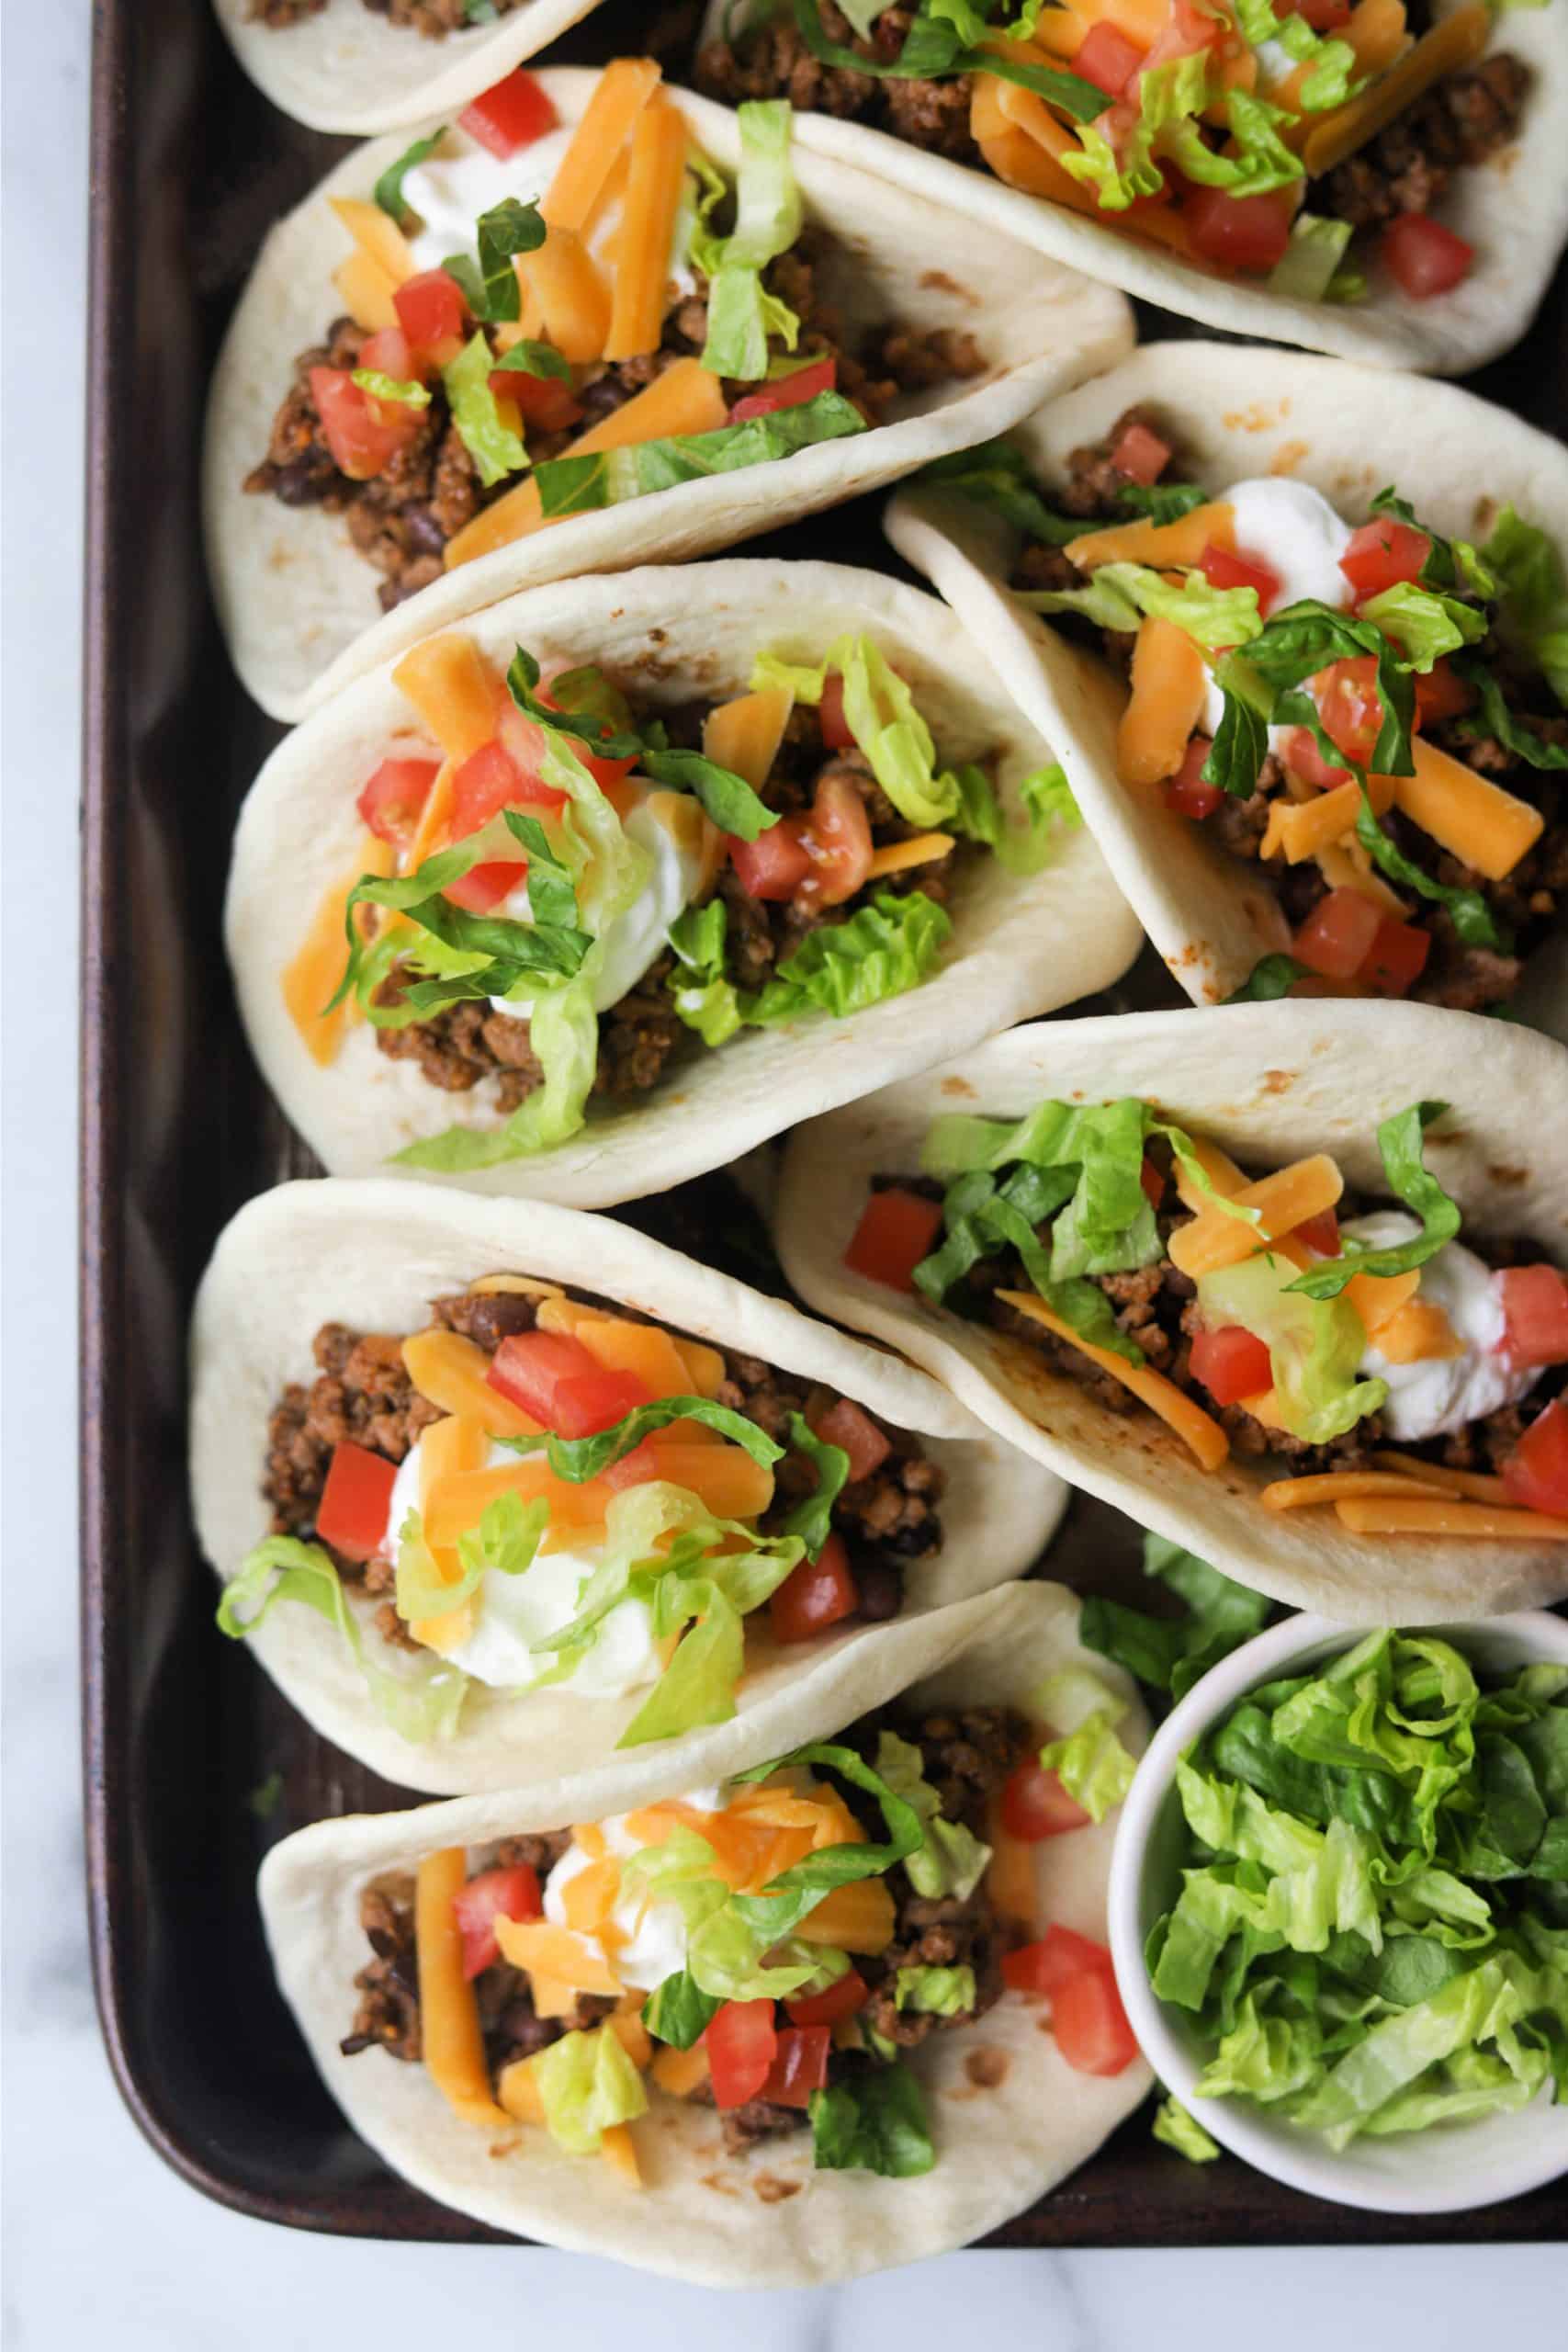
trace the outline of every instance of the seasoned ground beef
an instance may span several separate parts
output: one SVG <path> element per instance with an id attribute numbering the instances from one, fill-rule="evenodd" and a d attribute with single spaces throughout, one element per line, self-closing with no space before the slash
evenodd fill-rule
<path id="1" fill-rule="evenodd" d="M 392 25 L 415 29 L 427 38 L 439 39 L 453 31 L 467 28 L 470 21 L 467 12 L 467 0 L 362 0 L 362 5 L 372 13 L 387 17 Z M 324 9 L 328 0 L 250 0 L 248 17 L 274 29 L 288 27 Z M 493 16 L 504 16 L 524 4 L 524 0 L 490 0 Z"/>
<path id="2" fill-rule="evenodd" d="M 960 162 L 978 162 L 980 153 L 969 132 L 970 101 L 967 76 L 946 80 L 884 79 L 822 63 L 813 56 L 785 10 L 781 20 L 743 34 L 738 45 L 720 38 L 703 46 L 696 62 L 698 88 L 731 106 L 751 98 L 785 97 L 797 111 L 818 111 L 863 121 L 924 149 Z M 908 6 L 887 6 L 874 21 L 869 38 L 862 37 L 832 0 L 824 0 L 819 13 L 828 39 L 864 58 L 886 63 L 898 58 L 917 11 Z"/>
<path id="3" fill-rule="evenodd" d="M 415 1061 L 428 1081 L 445 1091 L 465 1091 L 487 1080 L 495 1080 L 498 1108 L 510 1114 L 544 1082 L 544 1069 L 532 1052 L 528 1019 L 496 1011 L 486 1001 L 451 1005 L 426 1021 L 400 1028 L 377 1028 L 377 1047 L 392 1059 Z M 672 956 L 660 956 L 633 989 L 599 1018 L 599 1045 L 592 1091 L 612 1100 L 630 1099 L 656 1085 L 673 1052 L 689 1036 L 663 987 L 674 968 Z M 377 1002 L 394 1005 L 400 999 L 401 982 L 395 969 L 378 989 Z"/>
<path id="4" fill-rule="evenodd" d="M 412 1874 L 400 1873 L 372 1882 L 361 1895 L 360 1918 L 374 1957 L 353 1981 L 360 1996 L 350 2032 L 339 2045 L 346 2057 L 378 2046 L 400 2061 L 417 2063 L 423 2058 L 414 1928 L 414 1882 Z"/>
<path id="5" fill-rule="evenodd" d="M 1357 232 L 1382 227 L 1400 214 L 1429 211 L 1446 194 L 1455 169 L 1483 164 L 1515 139 L 1532 78 L 1529 67 L 1510 52 L 1501 51 L 1438 83 L 1365 146 L 1314 184 L 1313 211 L 1348 221 Z"/>

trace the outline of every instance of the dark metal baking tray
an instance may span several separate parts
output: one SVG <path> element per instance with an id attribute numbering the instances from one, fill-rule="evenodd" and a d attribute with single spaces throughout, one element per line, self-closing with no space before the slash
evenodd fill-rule
<path id="1" fill-rule="evenodd" d="M 152 2147 L 194 2187 L 237 2210 L 289 2225 L 355 2236 L 478 2243 L 495 2235 L 401 2183 L 350 2133 L 321 2085 L 270 1978 L 254 1894 L 255 1867 L 272 1839 L 317 1816 L 411 1802 L 310 1733 L 254 1665 L 212 1629 L 213 1580 L 194 1548 L 184 1476 L 184 1327 L 195 1282 L 220 1227 L 248 1194 L 314 1166 L 269 1100 L 243 1048 L 220 947 L 220 910 L 231 825 L 244 788 L 278 731 L 247 702 L 226 662 L 203 580 L 197 523 L 198 427 L 206 379 L 227 313 L 265 230 L 344 149 L 271 110 L 232 63 L 206 0 L 97 0 L 93 90 L 83 962 L 83 1651 L 87 1854 L 93 1957 L 106 2041 L 120 2091 Z M 1228 2158 L 1198 2171 L 1152 2143 L 1145 2114 L 1134 2118 L 1070 2181 L 987 2242 L 1014 2247 L 1420 2241 L 1428 2225 L 1336 2209 L 1280 2188 Z M 1520 350 L 1476 379 L 1489 396 L 1561 431 L 1565 308 L 1562 284 Z M 1051 1571 L 1104 1589 L 1135 1576 L 1136 1532 L 1081 1497 Z M 556 53 L 582 61 L 686 30 L 694 11 L 612 0 Z M 1548 2191 L 1443 2222 L 1442 2236 L 1465 2243 L 1552 2238 L 1564 2232 L 1564 2199 Z M 796 527 L 777 547 L 894 567 L 865 503 Z M 714 1227 L 713 1196 L 640 1204 L 636 1219 L 672 1237 Z M 1156 964 L 1134 976 L 1143 1002 L 1169 984 Z M 1156 314 L 1148 332 L 1188 331 Z"/>

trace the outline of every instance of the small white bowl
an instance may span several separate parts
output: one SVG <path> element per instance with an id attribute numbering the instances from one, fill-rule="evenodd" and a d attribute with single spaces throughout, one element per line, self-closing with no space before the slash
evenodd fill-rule
<path id="1" fill-rule="evenodd" d="M 1180 1754 L 1247 1691 L 1278 1677 L 1314 1670 L 1365 1636 L 1324 1618 L 1299 1614 L 1261 1634 L 1219 1664 L 1173 1709 L 1145 1753 L 1121 1815 L 1108 1890 L 1110 1932 L 1119 1989 L 1142 2049 L 1164 2083 L 1219 2143 L 1273 2177 L 1322 2199 L 1374 2211 L 1432 2215 L 1495 2203 L 1545 2185 L 1568 2170 L 1568 2106 L 1543 2095 L 1520 2111 L 1382 2139 L 1363 2137 L 1337 2154 L 1317 2135 L 1235 2096 L 1198 2098 L 1194 2091 L 1208 2053 L 1186 2014 L 1156 1999 L 1143 1957 L 1148 1932 L 1176 1898 L 1185 1828 L 1173 1776 Z M 1427 1628 L 1459 1646 L 1479 1666 L 1502 1671 L 1539 1660 L 1568 1664 L 1568 1621 L 1540 1611 Z"/>

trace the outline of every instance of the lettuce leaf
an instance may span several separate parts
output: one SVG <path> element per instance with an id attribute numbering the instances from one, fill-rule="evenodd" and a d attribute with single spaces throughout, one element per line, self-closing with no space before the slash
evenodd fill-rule
<path id="1" fill-rule="evenodd" d="M 983 35 L 1003 31 L 1019 36 L 1038 22 L 1036 0 L 1024 0 L 1016 17 L 997 22 L 973 0 L 924 0 L 924 13 L 916 17 L 896 58 L 869 57 L 831 39 L 823 25 L 819 0 L 794 0 L 795 22 L 808 51 L 821 62 L 873 78 L 934 80 L 983 69 L 1033 90 L 1077 120 L 1089 122 L 1106 107 L 1105 93 L 1080 76 L 976 46 Z"/>
<path id="2" fill-rule="evenodd" d="M 1399 645 L 1412 669 L 1422 674 L 1429 673 L 1437 660 L 1487 635 L 1488 623 L 1484 612 L 1453 596 L 1442 594 L 1414 582 L 1401 582 L 1363 602 L 1360 610 Z"/>
<path id="3" fill-rule="evenodd" d="M 815 2167 L 822 2169 L 863 2169 L 889 2177 L 913 2177 L 931 2171 L 936 2159 L 922 2096 L 911 2073 L 897 2061 L 809 2095 Z"/>
<path id="4" fill-rule="evenodd" d="M 795 405 L 698 435 L 660 438 L 595 454 L 567 456 L 540 463 L 534 470 L 547 520 L 605 508 L 687 481 L 783 459 L 817 444 L 857 435 L 869 429 L 859 410 L 843 394 L 829 390 Z"/>
<path id="5" fill-rule="evenodd" d="M 841 1019 L 919 986 L 936 969 L 953 929 L 947 910 L 917 889 L 901 894 L 880 890 L 843 923 L 823 925 L 808 934 L 759 992 L 745 1001 L 744 1018 L 750 1025 L 776 1025 L 818 1011 Z"/>
<path id="6" fill-rule="evenodd" d="M 805 1545 L 807 1558 L 818 1559 L 831 1530 L 831 1510 L 849 1479 L 850 1457 L 844 1450 L 818 1437 L 801 1414 L 792 1412 L 788 1422 L 792 1450 L 809 1462 L 817 1476 L 813 1491 L 793 1505 L 779 1523 L 779 1533 L 798 1536 Z"/>
<path id="7" fill-rule="evenodd" d="M 1269 291 L 1289 299 L 1314 302 L 1326 299 L 1353 232 L 1350 222 L 1302 212 L 1293 222 L 1287 249 L 1266 280 Z"/>
<path id="8" fill-rule="evenodd" d="M 928 1900 L 949 1896 L 965 1901 L 979 1883 L 991 1858 L 991 1849 L 963 1825 L 942 1817 L 940 1794 L 925 1778 L 920 1749 L 886 1728 L 879 1735 L 875 1769 L 887 1786 L 913 1808 L 921 1824 L 922 1842 L 905 1860 L 905 1870 L 916 1893 Z"/>
<path id="9" fill-rule="evenodd" d="M 683 1419 L 700 1422 L 746 1452 L 760 1466 L 770 1467 L 783 1459 L 785 1450 L 748 1416 L 702 1396 L 687 1396 L 661 1398 L 635 1408 L 609 1429 L 571 1441 L 549 1432 L 498 1440 L 509 1450 L 524 1456 L 545 1449 L 553 1474 L 573 1484 L 592 1479 L 619 1462 L 649 1435 Z"/>
<path id="10" fill-rule="evenodd" d="M 1147 1689 L 1179 1700 L 1213 1665 L 1263 1628 L 1272 1606 L 1268 1599 L 1235 1582 L 1168 1539 L 1146 1532 L 1143 1540 L 1143 1573 L 1167 1586 L 1185 1605 L 1181 1617 L 1154 1617 L 1099 1595 L 1087 1595 L 1081 1608 L 1079 1635 L 1084 1645 L 1119 1663 Z"/>
<path id="11" fill-rule="evenodd" d="M 1199 2165 L 1215 2160 L 1221 2152 L 1217 2143 L 1173 2096 L 1168 2096 L 1157 2109 L 1151 2129 L 1154 2138 L 1190 2162 Z"/>
<path id="12" fill-rule="evenodd" d="M 798 317 L 764 290 L 761 271 L 797 241 L 803 222 L 803 205 L 789 161 L 793 112 L 786 100 L 746 101 L 738 107 L 740 156 L 737 186 L 737 221 L 728 238 L 707 243 L 698 257 L 708 277 L 708 331 L 701 364 L 716 376 L 759 380 L 767 375 L 770 330 L 780 334 L 792 352 L 800 333 Z"/>
<path id="13" fill-rule="evenodd" d="M 395 1594 L 396 1612 L 407 1624 L 435 1618 L 459 1609 L 479 1588 L 488 1571 L 516 1577 L 531 1567 L 548 1522 L 548 1503 L 542 1498 L 525 1505 L 519 1495 L 509 1493 L 495 1498 L 485 1509 L 478 1527 L 460 1535 L 456 1548 L 463 1573 L 456 1584 L 442 1580 L 429 1549 L 419 1513 L 411 1511 L 399 1532 Z"/>
<path id="14" fill-rule="evenodd" d="M 537 250 L 546 241 L 547 226 L 536 205 L 509 198 L 479 217 L 476 228 L 478 264 L 465 254 L 447 255 L 441 266 L 455 279 L 474 319 L 482 323 L 514 322 L 521 315 L 521 287 L 513 263 L 515 255 Z"/>
<path id="15" fill-rule="evenodd" d="M 1303 1273 L 1290 1287 L 1314 1300 L 1336 1299 L 1358 1272 L 1380 1277 L 1405 1272 L 1426 1264 L 1445 1243 L 1458 1237 L 1462 1221 L 1460 1207 L 1424 1165 L 1424 1136 L 1427 1128 L 1446 1113 L 1447 1103 L 1422 1101 L 1388 1118 L 1378 1127 L 1377 1139 L 1386 1180 L 1391 1190 L 1420 1222 L 1421 1232 L 1407 1241 L 1381 1248 L 1369 1247 L 1351 1238 L 1343 1243 L 1340 1254 Z"/>
<path id="16" fill-rule="evenodd" d="M 1038 1759 L 1044 1770 L 1056 1770 L 1067 1793 L 1099 1824 L 1126 1794 L 1135 1771 L 1135 1760 L 1116 1735 L 1116 1726 L 1126 1713 L 1125 1703 L 1101 1677 L 1086 1668 L 1070 1668 L 1047 1678 L 1034 1695 L 1033 1705 L 1041 1719 L 1059 1729 L 1059 1736 L 1041 1747 Z"/>
<path id="17" fill-rule="evenodd" d="M 606 2024 L 589 2030 L 570 2031 L 530 2060 L 550 2137 L 571 2154 L 585 2155 L 598 2152 L 604 2130 L 643 2115 L 649 2104 L 643 2080 L 617 2034 Z"/>
<path id="18" fill-rule="evenodd" d="M 423 410 L 430 405 L 431 393 L 421 380 L 393 378 L 383 371 L 368 368 L 357 368 L 351 371 L 351 380 L 356 387 L 375 399 Z"/>
<path id="19" fill-rule="evenodd" d="M 378 176 L 373 188 L 373 201 L 402 230 L 414 216 L 404 196 L 404 183 L 407 174 L 428 159 L 446 135 L 446 125 L 439 125 L 429 134 L 416 140 Z"/>
<path id="20" fill-rule="evenodd" d="M 1482 555 L 1495 571 L 1500 587 L 1500 624 L 1504 636 L 1526 653 L 1544 675 L 1558 701 L 1568 707 L 1568 588 L 1562 554 L 1544 530 L 1523 520 L 1510 503 L 1502 509 Z"/>
<path id="21" fill-rule="evenodd" d="M 963 2016 L 974 2010 L 977 1996 L 974 1968 L 967 1964 L 953 1966 L 921 1965 L 898 1967 L 895 1979 L 895 2005 L 897 2009 L 946 2017 Z"/>
<path id="22" fill-rule="evenodd" d="M 1324 1444 L 1343 1434 L 1387 1400 L 1387 1383 L 1380 1379 L 1359 1381 L 1356 1375 L 1366 1347 L 1366 1329 L 1349 1301 L 1338 1298 L 1338 1288 L 1302 1295 L 1303 1284 L 1289 1281 L 1293 1269 L 1285 1260 L 1264 1253 L 1199 1277 L 1200 1310 L 1210 1328 L 1239 1324 L 1269 1347 L 1275 1404 L 1286 1430 L 1309 1443 Z"/>
<path id="23" fill-rule="evenodd" d="M 1227 1003 L 1252 1001 L 1273 1001 L 1289 995 L 1296 981 L 1305 977 L 1309 968 L 1284 952 L 1276 952 L 1263 957 L 1254 966 L 1247 979 L 1223 1001 Z"/>

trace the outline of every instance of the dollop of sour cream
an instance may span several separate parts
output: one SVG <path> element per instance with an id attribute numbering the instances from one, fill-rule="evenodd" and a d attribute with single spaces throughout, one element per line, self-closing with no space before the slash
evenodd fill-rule
<path id="1" fill-rule="evenodd" d="M 404 200 L 419 217 L 421 227 L 410 240 L 418 270 L 437 269 L 453 254 L 474 254 L 478 218 L 508 198 L 536 203 L 547 192 L 573 138 L 573 127 L 562 125 L 503 161 L 465 138 L 449 135 L 432 157 L 407 172 L 403 183 Z M 618 229 L 623 207 L 618 202 L 606 206 L 593 231 L 589 248 L 599 257 Z M 683 250 L 671 254 L 668 277 L 681 296 L 694 292 L 697 281 Z M 683 212 L 676 222 L 675 240 L 684 247 Z"/>
<path id="2" fill-rule="evenodd" d="M 1386 1432 L 1397 1442 L 1409 1443 L 1455 1432 L 1469 1422 L 1482 1419 L 1527 1395 L 1540 1378 L 1540 1368 L 1514 1368 L 1501 1351 L 1506 1324 L 1501 1288 L 1494 1271 L 1463 1244 L 1450 1240 L 1420 1269 L 1420 1299 L 1442 1308 L 1463 1348 L 1462 1353 L 1406 1363 L 1393 1363 L 1370 1344 L 1359 1367 L 1361 1377 L 1379 1377 L 1388 1384 L 1389 1396 L 1381 1412 Z M 1402 1211 L 1380 1211 L 1348 1222 L 1341 1229 L 1346 1238 L 1380 1249 L 1413 1239 L 1421 1229 L 1416 1219 Z"/>
<path id="3" fill-rule="evenodd" d="M 650 1992 L 686 1964 L 688 1929 L 682 1913 L 672 1900 L 648 1899 L 643 1889 L 635 1883 L 622 1888 L 610 1916 L 618 1938 L 614 1953 L 616 1973 L 627 1988 Z M 593 1859 L 575 1841 L 551 1870 L 543 1893 L 545 1917 L 555 1925 L 569 1926 L 565 1900 L 566 1889 Z M 609 1853 L 622 1860 L 641 1849 L 647 1841 L 627 1830 L 628 1815 L 606 1817 L 598 1825 Z M 703 1813 L 720 1813 L 728 1803 L 729 1790 L 725 1784 L 686 1792 L 680 1801 Z"/>
<path id="4" fill-rule="evenodd" d="M 1296 602 L 1312 599 L 1336 609 L 1348 609 L 1356 593 L 1338 564 L 1354 534 L 1331 504 L 1314 488 L 1282 475 L 1244 481 L 1218 494 L 1234 511 L 1234 541 L 1237 551 L 1258 557 L 1278 575 L 1280 584 L 1272 610 L 1277 612 Z M 1224 695 L 1211 671 L 1200 730 L 1212 736 L 1217 729 L 1224 711 Z M 1270 750 L 1289 729 L 1269 729 Z"/>
<path id="5" fill-rule="evenodd" d="M 474 1626 L 466 1642 L 442 1654 L 456 1667 L 488 1685 L 510 1689 L 531 1681 L 556 1664 L 555 1654 L 533 1646 L 568 1623 L 575 1612 L 582 1586 L 604 1559 L 604 1546 L 590 1544 L 540 1552 L 527 1570 L 516 1576 L 488 1570 L 475 1596 Z M 608 1614 L 575 1671 L 558 1687 L 590 1696 L 617 1696 L 654 1682 L 661 1668 L 647 1604 L 628 1598 Z M 419 1509 L 421 1437 L 400 1465 L 392 1491 L 383 1550 L 395 1558 L 399 1533 L 409 1514 Z M 518 1459 L 503 1446 L 491 1445 L 486 1467 L 502 1466 Z"/>
<path id="6" fill-rule="evenodd" d="M 669 927 L 694 899 L 701 873 L 698 855 L 679 842 L 649 805 L 646 788 L 625 820 L 626 833 L 649 854 L 653 868 L 637 899 L 601 933 L 602 962 L 593 990 L 593 1010 L 601 1013 L 618 1002 L 641 978 L 663 951 Z M 536 992 L 525 990 L 514 996 L 491 998 L 494 1010 L 516 1018 L 526 1018 L 534 1008 Z M 531 920 L 525 883 L 501 903 L 497 912 L 514 921 Z"/>

